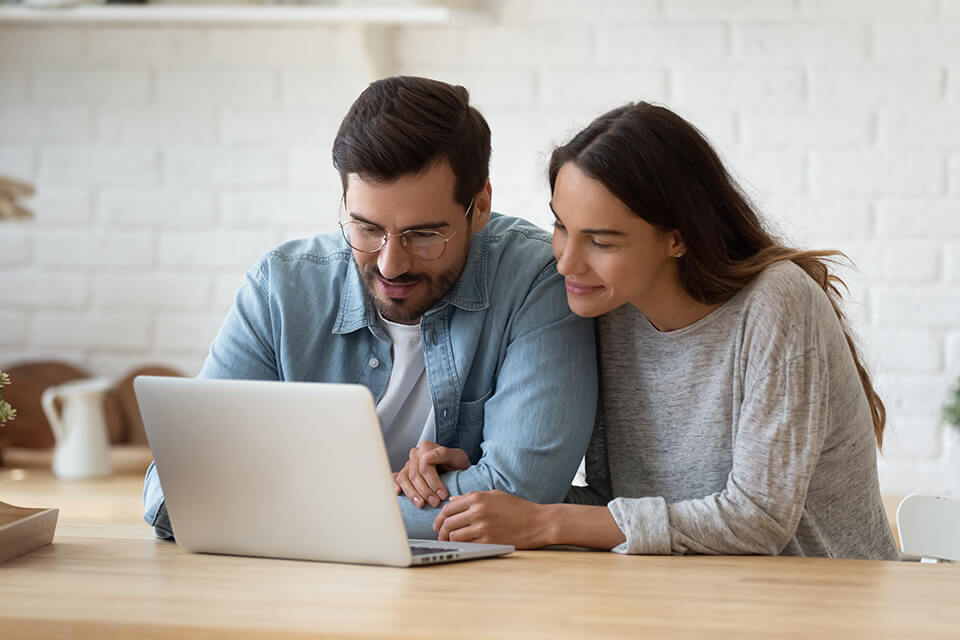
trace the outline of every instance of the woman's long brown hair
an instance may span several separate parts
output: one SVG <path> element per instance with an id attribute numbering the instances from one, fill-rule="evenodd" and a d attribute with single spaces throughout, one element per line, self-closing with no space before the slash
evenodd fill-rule
<path id="1" fill-rule="evenodd" d="M 825 292 L 839 320 L 869 404 L 877 446 L 881 448 L 887 412 L 866 370 L 841 306 L 845 284 L 828 266 L 848 261 L 843 254 L 836 250 L 805 251 L 784 246 L 768 232 L 745 194 L 726 169 L 716 152 L 697 128 L 665 107 L 642 102 L 614 109 L 598 117 L 568 143 L 553 150 L 548 174 L 552 190 L 561 166 L 571 161 L 582 171 L 599 182 L 649 224 L 667 231 L 678 230 L 686 246 L 686 254 L 677 262 L 681 284 L 694 299 L 710 305 L 727 301 L 770 265 L 787 259 L 802 268 Z"/>

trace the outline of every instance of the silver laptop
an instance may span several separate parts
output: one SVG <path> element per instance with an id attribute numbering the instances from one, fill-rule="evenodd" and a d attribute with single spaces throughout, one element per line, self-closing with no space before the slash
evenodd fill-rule
<path id="1" fill-rule="evenodd" d="M 512 553 L 514 546 L 411 540 L 407 539 L 372 396 L 365 386 L 345 384 L 219 380 L 140 376 L 133 383 L 178 545 L 193 552 L 398 566 L 432 564 Z"/>

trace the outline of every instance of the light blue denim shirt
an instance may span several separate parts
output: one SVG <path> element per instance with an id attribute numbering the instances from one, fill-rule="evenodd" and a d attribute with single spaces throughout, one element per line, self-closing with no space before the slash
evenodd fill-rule
<path id="1" fill-rule="evenodd" d="M 475 490 L 500 489 L 540 503 L 562 502 L 590 437 L 597 403 L 596 356 L 592 321 L 577 317 L 569 311 L 562 277 L 557 273 L 548 233 L 521 219 L 493 214 L 485 228 L 475 235 L 463 273 L 444 297 L 422 317 L 420 328 L 428 382 L 435 412 L 437 441 L 444 446 L 464 448 L 473 464 L 469 469 L 441 474 L 443 483 L 454 496 Z M 384 393 L 392 367 L 390 341 L 366 295 L 350 250 L 338 233 L 289 242 L 266 254 L 250 271 L 210 350 L 199 377 L 359 383 L 368 387 L 378 402 Z M 145 520 L 154 526 L 158 537 L 173 536 L 155 466 L 150 464 L 144 487 Z M 431 525 L 440 508 L 416 508 L 405 496 L 397 497 L 409 537 L 436 538 Z"/>

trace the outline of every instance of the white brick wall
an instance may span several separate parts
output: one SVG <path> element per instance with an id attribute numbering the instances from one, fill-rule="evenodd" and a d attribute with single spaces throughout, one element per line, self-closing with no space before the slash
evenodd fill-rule
<path id="1" fill-rule="evenodd" d="M 69 147 L 43 147 L 40 152 L 40 166 L 37 178 L 40 187 L 47 186 L 54 187 L 155 186 L 159 180 L 159 169 L 157 152 L 151 148 L 129 147 L 100 147 L 92 145 L 77 145 Z"/>
<path id="2" fill-rule="evenodd" d="M 843 270 L 853 292 L 848 307 L 891 413 L 888 441 L 880 466 L 884 491 L 960 491 L 960 436 L 941 423 L 939 412 L 947 389 L 960 373 L 960 11 L 955 0 L 483 0 L 493 19 L 487 24 L 396 28 L 392 33 L 374 31 L 375 45 L 392 53 L 396 72 L 428 75 L 465 84 L 492 125 L 494 208 L 549 224 L 544 174 L 549 150 L 604 109 L 637 98 L 666 103 L 688 117 L 710 137 L 780 233 L 801 246 L 839 248 L 855 260 L 861 271 Z M 339 181 L 330 164 L 330 145 L 343 114 L 373 70 L 356 27 L 29 27 L 0 24 L 0 173 L 30 180 L 39 191 L 28 204 L 38 213 L 34 221 L 0 224 L 0 364 L 36 357 L 68 358 L 108 376 L 147 362 L 165 362 L 195 373 L 250 263 L 276 243 L 303 233 L 334 230 Z"/>
<path id="3" fill-rule="evenodd" d="M 150 97 L 150 75 L 148 71 L 92 71 L 48 69 L 35 71 L 31 77 L 31 94 L 32 102 L 44 105 L 110 105 L 139 106 L 148 104 Z"/>

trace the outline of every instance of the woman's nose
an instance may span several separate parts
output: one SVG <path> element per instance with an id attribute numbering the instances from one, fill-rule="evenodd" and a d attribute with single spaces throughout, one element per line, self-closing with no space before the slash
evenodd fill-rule
<path id="1" fill-rule="evenodd" d="M 577 274 L 583 270 L 582 261 L 580 254 L 569 242 L 564 242 L 559 246 L 555 245 L 555 254 L 557 258 L 557 269 L 560 274 L 565 276 Z"/>

